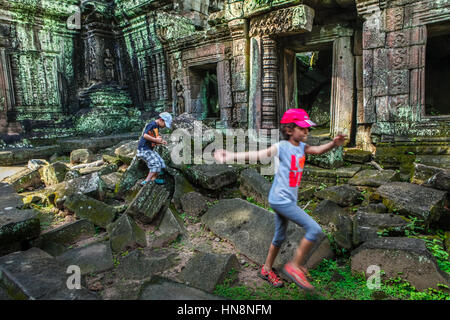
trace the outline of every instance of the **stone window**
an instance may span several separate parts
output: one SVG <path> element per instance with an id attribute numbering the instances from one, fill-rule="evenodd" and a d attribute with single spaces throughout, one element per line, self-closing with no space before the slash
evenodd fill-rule
<path id="1" fill-rule="evenodd" d="M 217 79 L 217 64 L 215 63 L 191 67 L 190 70 L 191 112 L 198 120 L 216 120 L 220 118 L 219 97 L 219 93 Z"/>
<path id="2" fill-rule="evenodd" d="M 425 72 L 425 115 L 430 116 L 435 116 L 450 115 L 450 29 L 450 23 L 444 23 L 432 24 L 427 27 L 426 63 Z"/>

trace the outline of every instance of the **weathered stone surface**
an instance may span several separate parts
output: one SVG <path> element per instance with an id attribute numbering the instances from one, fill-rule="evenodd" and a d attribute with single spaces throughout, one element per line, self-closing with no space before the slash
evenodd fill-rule
<path id="1" fill-rule="evenodd" d="M 198 185 L 206 189 L 211 190 L 218 190 L 225 186 L 229 185 L 237 181 L 238 173 L 238 169 L 232 165 L 220 164 L 212 164 L 210 165 L 193 165 L 186 168 L 184 172 L 186 176 L 194 185 Z"/>
<path id="2" fill-rule="evenodd" d="M 331 222 L 339 215 L 346 215 L 346 213 L 344 209 L 343 209 L 338 205 L 334 202 L 329 200 L 323 200 L 317 205 L 312 214 L 319 220 L 318 222 L 323 225 L 327 225 Z"/>
<path id="3" fill-rule="evenodd" d="M 88 149 L 76 149 L 78 150 L 73 150 L 70 155 L 70 163 L 72 164 L 85 163 L 89 163 L 93 161 L 94 157 L 94 156 L 90 150 Z"/>
<path id="4" fill-rule="evenodd" d="M 430 166 L 425 165 L 417 163 L 414 163 L 414 173 L 411 179 L 411 183 L 414 183 L 420 185 L 424 185 L 427 181 L 429 179 L 435 175 L 440 172 L 445 172 L 445 170 L 441 168 Z"/>
<path id="5" fill-rule="evenodd" d="M 140 250 L 134 250 L 120 261 L 120 263 L 116 270 L 123 277 L 127 279 L 144 279 L 150 277 L 156 273 L 159 273 L 171 268 L 176 264 L 175 259 L 178 255 L 174 251 L 167 249 L 162 249 L 158 250 L 152 250 L 151 252 Z"/>
<path id="6" fill-rule="evenodd" d="M 346 161 L 356 163 L 364 163 L 368 162 L 372 159 L 372 155 L 371 152 L 357 149 L 347 149 L 344 153 L 343 157 L 344 161 Z"/>
<path id="7" fill-rule="evenodd" d="M 107 154 L 103 154 L 102 157 L 102 159 L 105 163 L 114 164 L 118 166 L 122 165 L 123 163 L 123 162 L 119 157 L 115 157 Z"/>
<path id="8" fill-rule="evenodd" d="M 32 159 L 28 161 L 27 167 L 31 170 L 40 169 L 40 168 L 49 164 L 46 160 L 42 159 Z"/>
<path id="9" fill-rule="evenodd" d="M 43 182 L 44 182 L 46 186 L 54 185 L 63 182 L 65 179 L 66 173 L 67 173 L 69 169 L 67 165 L 65 163 L 61 162 L 56 162 L 49 165 L 43 167 L 39 169 L 39 172 Z"/>
<path id="10" fill-rule="evenodd" d="M 186 234 L 187 231 L 182 220 L 174 214 L 170 208 L 167 208 L 164 212 L 161 221 L 159 225 L 159 230 L 163 232 L 168 234 L 172 233 L 177 232 L 181 234 Z"/>
<path id="11" fill-rule="evenodd" d="M 114 191 L 121 178 L 123 174 L 118 172 L 112 172 L 114 173 L 104 174 L 106 175 L 101 175 L 100 178 L 104 183 L 104 184 L 108 190 L 110 190 Z"/>
<path id="12" fill-rule="evenodd" d="M 139 295 L 139 300 L 223 300 L 223 298 L 219 297 L 203 291 L 169 279 L 161 277 L 153 277 L 150 281 L 143 286 Z"/>
<path id="13" fill-rule="evenodd" d="M 429 186 L 433 188 L 442 190 L 446 191 L 450 191 L 450 172 L 446 171 L 444 172 L 439 172 L 434 175 L 426 181 L 425 186 Z"/>
<path id="14" fill-rule="evenodd" d="M 54 300 L 58 299 L 65 300 L 94 300 L 98 298 L 89 292 L 84 288 L 77 290 L 68 289 L 67 282 L 69 275 L 67 269 L 61 266 L 52 256 L 37 248 L 33 248 L 22 252 L 16 252 L 0 258 L 0 283 L 2 287 L 6 288 L 9 295 L 14 299 L 47 300 Z"/>
<path id="15" fill-rule="evenodd" d="M 268 197 L 271 187 L 271 183 L 262 176 L 253 168 L 243 170 L 240 174 L 240 192 L 247 197 L 251 197 L 257 202 L 268 206 Z"/>
<path id="16" fill-rule="evenodd" d="M 3 166 L 28 163 L 27 162 L 32 159 L 45 158 L 49 157 L 55 153 L 60 151 L 60 145 L 55 145 L 53 146 L 46 146 L 30 148 L 25 148 L 17 149 L 6 151 L 0 151 L 0 165 Z"/>
<path id="17" fill-rule="evenodd" d="M 335 186 L 324 189 L 316 192 L 315 194 L 318 198 L 332 201 L 338 204 L 343 207 L 361 203 L 363 198 L 364 198 L 361 192 L 354 188 L 347 185 L 338 185 L 340 186 Z"/>
<path id="18" fill-rule="evenodd" d="M 148 183 L 142 187 L 142 188 L 137 194 L 135 198 L 131 203 L 125 213 L 138 220 L 144 223 L 151 223 L 165 203 L 169 195 L 168 191 L 166 190 L 164 186 L 153 183 Z"/>
<path id="19" fill-rule="evenodd" d="M 146 247 L 147 243 L 144 231 L 140 228 L 132 218 L 126 214 L 122 214 L 120 218 L 115 222 L 107 226 L 107 230 L 109 234 L 110 238 L 111 247 L 114 252 L 120 252 L 125 250 L 128 248 L 142 247 Z"/>
<path id="20" fill-rule="evenodd" d="M 200 216 L 206 211 L 208 207 L 206 198 L 204 196 L 197 192 L 190 192 L 182 196 L 180 200 L 183 212 L 190 216 Z"/>
<path id="21" fill-rule="evenodd" d="M 124 143 L 117 148 L 116 148 L 114 152 L 117 157 L 124 163 L 128 164 L 128 166 L 136 155 L 137 152 L 138 140 L 134 141 L 132 141 Z"/>
<path id="22" fill-rule="evenodd" d="M 95 235 L 95 228 L 93 224 L 89 221 L 85 219 L 81 219 L 71 223 L 65 224 L 48 232 L 41 234 L 40 237 L 31 245 L 38 247 L 52 255 L 57 255 L 65 250 L 66 246 L 69 246 L 79 241 L 81 241 L 91 237 Z M 59 247 L 61 251 L 53 251 L 54 247 Z M 61 246 L 55 246 L 54 244 L 57 244 Z"/>
<path id="23" fill-rule="evenodd" d="M 202 252 L 195 255 L 187 264 L 180 275 L 180 279 L 192 286 L 208 292 L 213 292 L 216 286 L 223 283 L 231 269 L 239 270 L 240 266 L 239 262 L 234 254 L 224 254 L 206 253 Z"/>
<path id="24" fill-rule="evenodd" d="M 383 171 L 376 170 L 372 170 L 364 170 L 359 172 L 352 178 L 348 182 L 348 184 L 353 185 L 363 186 L 378 187 L 383 184 L 389 182 L 400 181 L 400 174 L 393 170 L 381 170 Z"/>
<path id="25" fill-rule="evenodd" d="M 307 201 L 312 199 L 313 198 L 316 191 L 316 187 L 314 186 L 300 186 L 299 190 L 298 191 L 298 200 L 300 201 L 305 200 Z"/>
<path id="26" fill-rule="evenodd" d="M 351 263 L 352 271 L 359 272 L 366 272 L 369 265 L 378 265 L 385 273 L 387 278 L 395 278 L 399 276 L 408 281 L 419 290 L 423 290 L 429 287 L 439 289 L 437 284 L 442 284 L 449 285 L 449 276 L 439 269 L 435 259 L 427 249 L 423 240 L 410 238 L 377 238 L 364 243 L 357 249 L 352 252 Z"/>
<path id="27" fill-rule="evenodd" d="M 387 207 L 382 203 L 371 203 L 366 206 L 363 207 L 359 207 L 358 211 L 360 211 L 370 213 L 387 213 L 388 211 Z"/>
<path id="28" fill-rule="evenodd" d="M 226 199 L 220 201 L 203 215 L 201 220 L 211 231 L 220 237 L 227 239 L 234 244 L 239 251 L 251 259 L 260 264 L 264 264 L 273 236 L 275 225 L 273 213 L 241 199 Z M 292 258 L 295 249 L 305 233 L 304 229 L 292 223 L 288 225 L 287 234 L 287 238 L 280 251 L 279 257 L 275 264 L 275 268 L 280 268 L 285 263 Z M 306 261 L 306 266 L 312 268 L 318 264 L 322 259 L 332 257 L 333 253 L 330 248 L 330 244 L 326 236 L 322 235 L 316 243 Z"/>
<path id="29" fill-rule="evenodd" d="M 353 244 L 352 242 L 353 230 L 353 222 L 351 218 L 344 214 L 339 214 L 334 217 L 330 223 L 332 231 L 333 236 L 337 245 L 340 247 L 348 250 L 352 248 Z"/>
<path id="30" fill-rule="evenodd" d="M 73 212 L 74 212 L 77 217 L 86 219 L 94 224 L 103 228 L 106 228 L 107 225 L 113 221 L 116 215 L 116 211 L 113 207 L 102 202 L 87 196 L 78 194 L 73 194 L 68 196 L 64 203 L 64 207 Z"/>
<path id="31" fill-rule="evenodd" d="M 64 181 L 67 181 L 81 177 L 81 173 L 77 170 L 71 170 L 67 171 L 65 176 Z"/>
<path id="32" fill-rule="evenodd" d="M 135 132 L 97 137 L 81 138 L 70 138 L 58 139 L 58 142 L 61 146 L 64 152 L 69 152 L 73 150 L 87 148 L 92 151 L 96 152 L 101 149 L 112 147 L 124 141 L 129 141 L 133 139 L 137 139 L 140 135 L 141 131 Z"/>
<path id="33" fill-rule="evenodd" d="M 103 199 L 105 191 L 105 187 L 103 183 L 100 179 L 98 173 L 94 173 L 89 175 L 84 176 L 70 180 L 48 187 L 44 192 L 51 202 L 58 205 L 60 201 L 65 201 L 69 195 L 76 194 L 81 194 L 91 196 L 97 199 Z"/>
<path id="34" fill-rule="evenodd" d="M 379 237 L 377 232 L 385 230 L 389 231 L 402 232 L 407 228 L 409 221 L 404 217 L 392 214 L 368 213 L 359 210 L 354 218 L 353 229 L 353 243 L 357 245 L 363 242 Z"/>
<path id="35" fill-rule="evenodd" d="M 114 164 L 102 164 L 104 165 L 93 167 L 88 167 L 79 169 L 80 174 L 83 175 L 92 174 L 90 173 L 98 172 L 99 176 L 106 175 L 117 171 L 118 170 L 118 166 Z"/>
<path id="36" fill-rule="evenodd" d="M 174 193 L 172 198 L 172 202 L 177 210 L 181 210 L 182 208 L 180 200 L 183 195 L 193 191 L 195 191 L 193 187 L 189 182 L 184 176 L 183 174 L 177 174 L 174 176 L 175 184 L 175 188 Z"/>
<path id="37" fill-rule="evenodd" d="M 145 178 L 148 174 L 148 168 L 145 162 L 135 157 L 132 161 L 130 165 L 122 176 L 116 188 L 116 195 L 118 198 L 122 198 L 125 196 L 126 192 L 130 190 L 136 183 L 140 179 Z"/>
<path id="38" fill-rule="evenodd" d="M 410 215 L 418 218 L 424 220 L 425 225 L 426 224 L 432 221 L 437 221 L 442 213 L 446 196 L 446 192 L 444 191 L 424 187 L 404 182 L 393 182 L 380 186 L 372 196 L 376 199 L 377 198 L 381 199 L 384 205 L 392 212 L 395 210 L 402 215 L 406 216 Z"/>
<path id="39" fill-rule="evenodd" d="M 17 192 L 22 191 L 24 189 L 29 187 L 36 188 L 42 185 L 41 177 L 39 173 L 39 169 L 31 170 L 25 167 L 24 169 L 4 179 L 3 182 L 7 183 L 12 185 Z"/>
<path id="40" fill-rule="evenodd" d="M 114 267 L 111 248 L 109 242 L 99 242 L 78 248 L 69 250 L 62 254 L 56 257 L 57 261 L 65 268 L 67 268 L 71 265 L 76 265 L 80 267 L 82 275 L 104 271 L 111 269 Z"/>

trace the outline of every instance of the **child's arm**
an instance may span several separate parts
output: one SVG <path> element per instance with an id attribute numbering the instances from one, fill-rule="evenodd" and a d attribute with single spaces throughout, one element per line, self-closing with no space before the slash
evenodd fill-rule
<path id="1" fill-rule="evenodd" d="M 315 146 L 306 145 L 305 148 L 305 153 L 308 154 L 321 154 L 325 153 L 329 151 L 335 147 L 343 145 L 347 136 L 342 134 L 338 134 L 332 141 L 326 144 Z"/>
<path id="2" fill-rule="evenodd" d="M 274 157 L 277 153 L 277 145 L 275 144 L 270 147 L 266 149 L 257 151 L 241 152 L 229 152 L 222 149 L 215 151 L 214 158 L 220 163 L 226 163 L 230 161 L 237 160 L 237 161 L 242 160 L 250 160 L 254 161 L 266 159 Z"/>

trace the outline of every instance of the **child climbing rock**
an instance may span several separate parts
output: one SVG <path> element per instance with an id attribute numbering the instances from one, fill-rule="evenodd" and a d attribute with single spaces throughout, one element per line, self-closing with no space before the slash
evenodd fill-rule
<path id="1" fill-rule="evenodd" d="M 305 266 L 305 260 L 318 238 L 322 233 L 321 227 L 303 210 L 297 206 L 298 188 L 300 184 L 307 154 L 322 154 L 344 143 L 347 136 L 339 134 L 331 142 L 318 146 L 310 146 L 305 143 L 311 126 L 317 125 L 310 120 L 307 112 L 302 109 L 288 109 L 281 119 L 281 131 L 283 140 L 264 150 L 245 152 L 228 152 L 224 150 L 217 150 L 214 155 L 216 160 L 222 164 L 232 160 L 261 160 L 277 156 L 279 160 L 279 165 L 267 200 L 275 213 L 275 232 L 265 263 L 257 274 L 275 287 L 282 287 L 283 283 L 272 269 L 273 264 L 281 246 L 285 239 L 288 222 L 292 221 L 304 228 L 306 232 L 298 247 L 292 260 L 283 266 L 283 271 L 286 276 L 296 283 L 301 288 L 310 290 L 314 288 L 307 279 L 308 271 Z"/>
<path id="2" fill-rule="evenodd" d="M 152 121 L 146 125 L 139 140 L 138 145 L 137 157 L 143 159 L 146 163 L 149 169 L 149 173 L 145 180 L 140 184 L 144 185 L 149 182 L 153 181 L 158 184 L 163 184 L 166 182 L 162 179 L 157 179 L 158 174 L 162 172 L 162 169 L 166 168 L 165 162 L 157 152 L 153 150 L 155 146 L 168 143 L 159 135 L 159 129 L 166 127 L 171 129 L 172 117 L 168 112 L 162 112 L 155 121 Z"/>

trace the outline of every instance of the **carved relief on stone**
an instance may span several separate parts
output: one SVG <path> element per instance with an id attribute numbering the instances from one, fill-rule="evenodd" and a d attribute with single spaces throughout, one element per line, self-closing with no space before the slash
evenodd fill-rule
<path id="1" fill-rule="evenodd" d="M 252 37 L 256 36 L 271 35 L 288 34 L 299 33 L 308 31 L 309 33 L 312 29 L 312 25 L 314 16 L 314 10 L 304 5 L 299 5 L 299 6 L 281 9 L 253 18 L 250 22 L 250 30 L 249 35 Z"/>
<path id="2" fill-rule="evenodd" d="M 394 70 L 389 72 L 389 94 L 395 95 L 400 94 L 405 94 L 409 93 L 409 70 Z"/>
<path id="3" fill-rule="evenodd" d="M 115 62 L 113 57 L 109 49 L 106 49 L 105 52 L 104 62 L 105 72 L 105 77 L 108 82 L 110 82 L 114 80 L 115 78 Z"/>
<path id="4" fill-rule="evenodd" d="M 386 18 L 386 30 L 389 31 L 394 31 L 399 30 L 403 28 L 404 20 L 404 11 L 403 7 L 395 7 L 397 8 L 393 8 L 387 9 Z"/>
<path id="5" fill-rule="evenodd" d="M 388 33 L 387 39 L 387 43 L 388 47 L 394 48 L 397 47 L 404 47 L 409 45 L 409 30 L 403 30 L 405 31 L 400 31 L 392 32 Z"/>
<path id="6" fill-rule="evenodd" d="M 407 48 L 402 48 L 398 49 L 390 49 L 388 54 L 389 68 L 390 69 L 407 69 L 408 67 L 408 57 L 409 57 Z"/>
<path id="7" fill-rule="evenodd" d="M 186 112 L 185 107 L 184 89 L 180 81 L 181 80 L 176 80 L 175 86 L 176 100 L 176 105 L 175 112 L 178 116 L 179 115 L 183 113 Z"/>
<path id="8" fill-rule="evenodd" d="M 87 71 L 88 69 L 87 78 L 87 85 L 90 86 L 94 85 L 98 83 L 99 83 L 98 66 L 97 64 L 98 58 L 96 50 L 95 42 L 91 44 L 90 45 L 88 41 L 89 50 L 88 51 L 88 64 Z"/>

